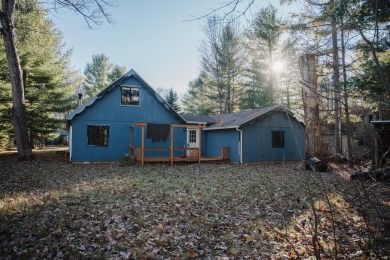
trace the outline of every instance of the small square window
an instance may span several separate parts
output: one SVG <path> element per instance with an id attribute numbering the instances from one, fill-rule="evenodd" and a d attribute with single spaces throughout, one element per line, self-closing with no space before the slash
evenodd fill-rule
<path id="1" fill-rule="evenodd" d="M 108 139 L 109 127 L 100 125 L 101 126 L 93 125 L 88 125 L 87 128 L 87 144 L 89 145 L 104 146 L 108 146 Z"/>
<path id="2" fill-rule="evenodd" d="M 140 89 L 137 87 L 122 87 L 121 90 L 121 105 L 131 105 L 138 106 L 140 103 Z"/>
<path id="3" fill-rule="evenodd" d="M 284 131 L 272 131 L 272 147 L 284 147 Z"/>

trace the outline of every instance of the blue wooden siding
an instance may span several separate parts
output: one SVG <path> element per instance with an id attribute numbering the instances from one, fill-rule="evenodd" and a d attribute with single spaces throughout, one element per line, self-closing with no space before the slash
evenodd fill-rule
<path id="1" fill-rule="evenodd" d="M 140 87 L 140 106 L 121 106 L 121 89 L 119 86 L 106 93 L 104 97 L 96 100 L 92 106 L 86 107 L 83 113 L 76 115 L 72 122 L 72 156 L 71 160 L 75 162 L 88 161 L 111 161 L 123 159 L 129 153 L 130 135 L 130 127 L 137 122 L 164 123 L 166 124 L 173 123 L 181 123 L 169 110 L 164 103 L 157 100 L 153 92 L 149 91 L 136 78 L 130 77 L 120 84 L 122 85 Z M 105 125 L 109 126 L 109 133 L 108 146 L 87 146 L 87 125 Z M 166 145 L 169 147 L 170 142 L 164 143 L 151 143 L 151 140 L 146 140 L 145 146 L 154 145 L 150 147 L 155 147 L 159 145 Z M 178 146 L 185 141 L 182 140 L 185 135 L 182 130 L 182 135 L 178 130 L 178 136 L 176 141 Z M 132 140 L 139 140 L 139 143 L 134 143 L 140 146 L 141 137 Z"/>
<path id="2" fill-rule="evenodd" d="M 251 122 L 243 127 L 243 162 L 251 162 L 300 160 L 304 159 L 305 155 L 305 131 L 302 125 L 292 118 L 289 119 L 284 112 L 278 112 L 274 111 L 263 116 Z M 284 131 L 284 147 L 272 147 L 272 131 Z"/>
<path id="3" fill-rule="evenodd" d="M 207 133 L 205 131 L 201 130 L 201 155 L 203 156 L 207 156 Z"/>
<path id="4" fill-rule="evenodd" d="M 239 162 L 239 141 L 240 135 L 238 131 L 234 129 L 227 129 L 225 130 L 220 130 L 204 131 L 206 135 L 206 144 L 207 142 L 206 155 L 209 156 L 221 156 L 222 151 L 222 147 L 230 147 L 230 162 Z"/>

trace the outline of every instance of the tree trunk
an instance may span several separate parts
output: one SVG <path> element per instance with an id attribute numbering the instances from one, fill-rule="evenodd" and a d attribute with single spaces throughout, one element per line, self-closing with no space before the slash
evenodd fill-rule
<path id="1" fill-rule="evenodd" d="M 348 95 L 347 78 L 347 74 L 345 60 L 345 50 L 344 29 L 344 22 L 342 17 L 341 24 L 341 34 L 342 60 L 343 81 L 344 99 L 344 105 L 346 129 L 347 140 L 348 162 L 350 167 L 354 166 L 353 165 L 353 159 L 352 161 L 353 155 L 351 136 L 352 134 L 350 130 L 350 115 L 349 110 Z"/>
<path id="2" fill-rule="evenodd" d="M 335 152 L 342 154 L 341 147 L 341 120 L 340 97 L 340 80 L 339 63 L 338 46 L 337 27 L 335 15 L 332 15 L 331 18 L 332 35 L 333 69 L 333 79 L 332 81 L 334 93 L 334 99 L 335 103 L 334 107 L 335 115 L 335 131 L 334 135 L 335 141 Z M 334 1 L 332 0 L 332 4 L 334 5 Z"/>
<path id="3" fill-rule="evenodd" d="M 0 12 L 1 28 L 1 32 L 3 36 L 7 60 L 9 68 L 12 90 L 13 106 L 11 112 L 11 116 L 14 129 L 17 148 L 18 152 L 19 160 L 30 160 L 34 159 L 31 148 L 29 144 L 29 138 L 27 125 L 23 83 L 22 72 L 16 46 L 14 26 L 13 23 L 13 16 L 15 5 L 15 0 L 2 0 L 2 9 Z"/>
<path id="4" fill-rule="evenodd" d="M 314 54 L 306 54 L 299 57 L 299 64 L 301 77 L 302 89 L 302 96 L 304 108 L 304 117 L 306 128 L 306 159 L 313 157 L 320 157 L 323 155 L 322 148 L 321 133 L 319 115 L 319 96 L 317 92 L 317 80 L 315 58 L 316 58 Z"/>

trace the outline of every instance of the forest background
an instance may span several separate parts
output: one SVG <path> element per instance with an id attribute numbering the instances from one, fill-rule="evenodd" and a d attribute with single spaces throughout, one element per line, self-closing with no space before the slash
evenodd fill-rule
<path id="1" fill-rule="evenodd" d="M 327 1 L 302 1 L 305 10 L 282 19 L 273 5 L 254 11 L 253 1 L 246 4 L 236 1 L 240 6 L 228 5 L 217 8 L 203 17 L 194 18 L 202 21 L 204 36 L 199 47 L 200 69 L 198 76 L 190 81 L 186 92 L 180 96 L 170 87 L 160 87 L 156 89 L 178 112 L 198 114 L 225 114 L 275 104 L 283 104 L 303 120 L 302 87 L 299 74 L 298 57 L 306 52 L 316 54 L 318 92 L 320 99 L 320 118 L 324 126 L 333 126 L 335 151 L 342 153 L 341 138 L 342 131 L 348 136 L 352 136 L 349 125 L 361 121 L 359 115 L 349 113 L 352 108 L 362 107 L 372 112 L 377 120 L 389 119 L 390 33 L 390 5 L 388 1 L 331 0 Z M 79 93 L 85 101 L 107 86 L 126 71 L 125 67 L 111 63 L 108 56 L 102 53 L 93 55 L 91 62 L 86 64 L 84 72 L 74 71 L 71 62 L 72 51 L 64 48 L 60 32 L 49 18 L 49 10 L 39 1 L 24 0 L 17 3 L 14 15 L 17 48 L 23 76 L 26 116 L 30 147 L 43 144 L 57 131 L 65 128 L 65 116 L 79 105 Z M 12 101 L 10 77 L 5 51 L 1 51 L 0 56 L 0 145 L 2 150 L 10 145 L 10 138 L 14 136 L 12 124 Z M 238 18 L 249 9 L 253 14 L 253 19 L 244 24 Z M 366 139 L 368 144 L 373 138 L 365 133 L 354 137 Z M 281 1 L 283 5 L 293 1 Z M 2 40 L 0 48 L 5 48 Z M 354 153 L 348 149 L 347 154 Z"/>

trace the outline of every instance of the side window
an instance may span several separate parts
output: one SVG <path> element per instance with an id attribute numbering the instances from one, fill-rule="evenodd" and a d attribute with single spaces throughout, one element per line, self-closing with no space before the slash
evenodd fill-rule
<path id="1" fill-rule="evenodd" d="M 272 147 L 284 147 L 284 131 L 272 131 Z"/>
<path id="2" fill-rule="evenodd" d="M 103 146 L 107 146 L 108 144 L 109 130 L 109 126 L 99 125 L 88 125 L 87 128 L 87 144 L 90 145 Z"/>
<path id="3" fill-rule="evenodd" d="M 136 87 L 127 87 L 123 86 L 122 88 L 121 86 L 121 105 L 128 105 L 139 106 L 140 102 L 140 88 Z"/>

